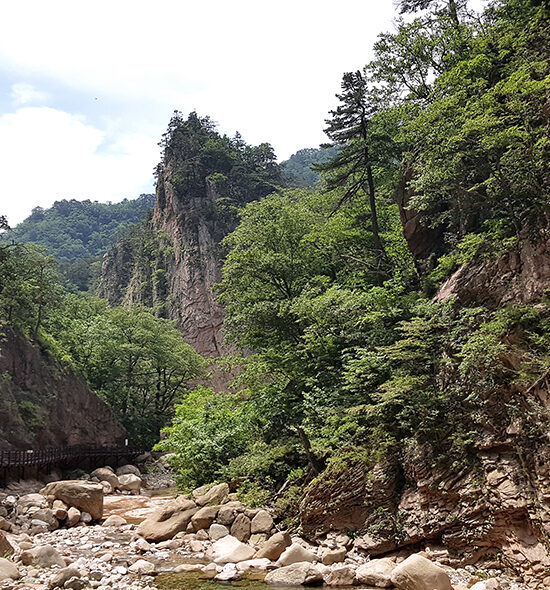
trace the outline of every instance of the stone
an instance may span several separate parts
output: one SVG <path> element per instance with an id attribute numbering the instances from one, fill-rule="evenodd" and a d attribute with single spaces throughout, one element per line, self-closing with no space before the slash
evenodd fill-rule
<path id="1" fill-rule="evenodd" d="M 250 538 L 251 530 L 251 522 L 248 517 L 241 513 L 237 515 L 231 527 L 231 535 L 238 539 L 238 540 L 242 542 L 246 542 Z"/>
<path id="2" fill-rule="evenodd" d="M 15 549 L 9 541 L 5 533 L 0 530 L 0 557 L 7 557 L 13 555 Z"/>
<path id="3" fill-rule="evenodd" d="M 14 580 L 20 577 L 19 571 L 16 565 L 12 562 L 7 559 L 0 557 L 0 582 L 2 582 L 9 579 Z"/>
<path id="4" fill-rule="evenodd" d="M 256 558 L 266 558 L 275 561 L 280 557 L 287 547 L 291 545 L 291 538 L 288 532 L 278 532 L 267 540 L 263 546 L 256 555 Z"/>
<path id="5" fill-rule="evenodd" d="M 217 520 L 218 523 L 224 525 L 231 525 L 235 519 L 236 515 L 236 512 L 234 508 L 229 506 L 221 506 L 218 511 Z"/>
<path id="6" fill-rule="evenodd" d="M 81 512 L 76 508 L 71 506 L 67 512 L 67 518 L 65 522 L 66 527 L 71 527 L 76 525 L 80 520 L 81 516 Z"/>
<path id="7" fill-rule="evenodd" d="M 216 541 L 228 535 L 229 531 L 226 526 L 219 524 L 214 523 L 210 527 L 208 531 L 209 537 L 212 541 Z"/>
<path id="8" fill-rule="evenodd" d="M 484 580 L 476 583 L 472 586 L 471 586 L 470 590 L 501 590 L 501 585 L 499 580 L 495 578 Z"/>
<path id="9" fill-rule="evenodd" d="M 119 467 L 116 471 L 116 475 L 119 477 L 125 475 L 131 474 L 137 476 L 137 477 L 141 477 L 141 473 L 138 467 L 137 467 L 133 465 L 126 465 Z"/>
<path id="10" fill-rule="evenodd" d="M 134 543 L 135 548 L 142 552 L 146 552 L 151 551 L 152 547 L 146 540 L 142 538 L 138 538 Z"/>
<path id="11" fill-rule="evenodd" d="M 110 483 L 106 481 L 101 481 L 100 484 L 103 488 L 103 491 L 104 495 L 108 495 L 113 493 L 114 490 L 113 489 Z"/>
<path id="12" fill-rule="evenodd" d="M 254 533 L 256 534 L 252 534 L 248 542 L 254 546 L 260 546 L 264 544 L 268 537 L 268 535 L 264 533 Z"/>
<path id="13" fill-rule="evenodd" d="M 69 506 L 77 508 L 90 514 L 93 520 L 101 519 L 103 514 L 103 487 L 99 484 L 91 483 L 78 480 L 65 480 L 67 481 L 52 482 L 40 491 L 43 496 L 54 496 L 55 498 L 64 502 Z"/>
<path id="14" fill-rule="evenodd" d="M 306 562 L 314 562 L 318 560 L 317 556 L 313 553 L 297 543 L 294 543 L 286 548 L 277 561 L 277 566 L 287 566 L 295 563 Z"/>
<path id="15" fill-rule="evenodd" d="M 336 586 L 340 587 L 345 586 L 351 586 L 356 583 L 355 572 L 354 568 L 350 566 L 340 566 L 328 572 L 324 577 L 324 581 L 326 585 L 331 586 Z"/>
<path id="16" fill-rule="evenodd" d="M 122 491 L 128 491 L 139 495 L 142 485 L 142 479 L 134 474 L 126 474 L 119 477 L 119 484 L 118 488 Z"/>
<path id="17" fill-rule="evenodd" d="M 102 467 L 94 470 L 90 475 L 95 478 L 100 482 L 104 481 L 108 482 L 111 486 L 113 490 L 119 488 L 119 479 L 111 469 L 106 467 Z"/>
<path id="18" fill-rule="evenodd" d="M 271 563 L 270 559 L 264 558 L 259 559 L 253 559 L 244 561 L 237 564 L 237 569 L 244 572 L 251 570 L 258 570 L 260 571 L 267 570 Z"/>
<path id="19" fill-rule="evenodd" d="M 198 531 L 202 529 L 208 529 L 212 524 L 217 516 L 218 510 L 218 506 L 205 506 L 198 510 L 193 516 L 191 520 L 191 523 L 194 531 Z"/>
<path id="20" fill-rule="evenodd" d="M 114 514 L 110 516 L 103 522 L 102 526 L 105 527 L 119 527 L 128 524 L 126 520 L 122 517 L 118 515 Z"/>
<path id="21" fill-rule="evenodd" d="M 270 585 L 285 586 L 318 585 L 323 582 L 323 577 L 317 568 L 308 562 L 298 562 L 275 570 L 268 573 L 265 578 L 265 582 Z"/>
<path id="22" fill-rule="evenodd" d="M 195 496 L 196 489 L 193 493 L 197 505 L 201 506 L 210 505 L 217 505 L 222 504 L 226 500 L 229 493 L 229 487 L 227 483 L 221 483 L 210 488 L 207 492 L 202 495 Z"/>
<path id="23" fill-rule="evenodd" d="M 359 583 L 383 588 L 391 587 L 393 585 L 391 581 L 391 575 L 397 564 L 392 560 L 388 558 L 381 558 L 372 560 L 360 566 L 359 567 L 356 572 L 356 578 Z"/>
<path id="24" fill-rule="evenodd" d="M 66 520 L 68 515 L 68 511 L 66 509 L 60 508 L 56 508 L 52 510 L 55 517 L 55 518 L 61 521 L 65 521 Z"/>
<path id="25" fill-rule="evenodd" d="M 153 573 L 155 570 L 155 565 L 147 560 L 141 559 L 131 565 L 128 569 L 131 573 L 145 575 Z"/>
<path id="26" fill-rule="evenodd" d="M 252 519 L 251 524 L 251 534 L 260 533 L 269 533 L 273 527 L 273 519 L 268 511 L 264 510 L 260 510 Z"/>
<path id="27" fill-rule="evenodd" d="M 185 573 L 199 571 L 203 571 L 205 567 L 201 564 L 179 564 L 174 570 L 175 573 Z M 214 564 L 210 564 L 210 565 L 214 565 L 214 569 L 216 573 L 215 565 Z"/>
<path id="28" fill-rule="evenodd" d="M 88 588 L 88 582 L 78 577 L 72 577 L 64 584 L 63 588 L 70 590 L 84 590 Z"/>
<path id="29" fill-rule="evenodd" d="M 205 541 L 210 539 L 208 532 L 203 529 L 200 529 L 196 534 L 196 539 L 200 541 Z"/>
<path id="30" fill-rule="evenodd" d="M 391 583 L 400 590 L 453 590 L 448 576 L 442 568 L 433 563 L 429 559 L 417 554 L 413 554 L 396 566 L 391 575 Z"/>
<path id="31" fill-rule="evenodd" d="M 3 531 L 10 532 L 12 529 L 12 524 L 4 518 L 5 517 L 0 516 L 0 530 Z"/>
<path id="32" fill-rule="evenodd" d="M 93 519 L 91 515 L 87 512 L 83 511 L 81 512 L 81 516 L 80 518 L 83 523 L 87 524 L 91 523 Z"/>
<path id="33" fill-rule="evenodd" d="M 158 542 L 171 539 L 178 533 L 186 530 L 190 522 L 192 517 L 198 510 L 194 502 L 183 497 L 179 497 L 174 500 L 169 502 L 164 506 L 156 511 L 148 518 L 141 522 L 138 527 L 137 532 L 148 541 Z"/>
<path id="34" fill-rule="evenodd" d="M 33 513 L 33 518 L 44 522 L 47 524 L 48 530 L 53 531 L 59 528 L 59 522 L 54 513 L 50 508 L 44 508 L 46 509 L 41 509 Z"/>
<path id="35" fill-rule="evenodd" d="M 347 554 L 347 550 L 343 547 L 335 549 L 327 549 L 323 551 L 322 558 L 322 563 L 325 565 L 331 565 L 335 563 L 343 562 Z"/>
<path id="36" fill-rule="evenodd" d="M 256 552 L 252 547 L 241 542 L 233 536 L 228 535 L 212 544 L 212 551 L 213 561 L 217 564 L 236 563 L 252 559 Z"/>
<path id="37" fill-rule="evenodd" d="M 41 545 L 21 553 L 21 562 L 25 565 L 32 565 L 45 568 L 50 567 L 57 566 L 64 568 L 66 565 L 65 561 L 56 549 L 50 545 Z"/>
<path id="38" fill-rule="evenodd" d="M 203 567 L 202 568 L 202 573 L 204 577 L 208 578 L 212 578 L 216 576 L 218 572 L 218 567 L 221 567 L 213 563 L 210 563 Z"/>
<path id="39" fill-rule="evenodd" d="M 22 513 L 26 513 L 29 508 L 34 507 L 39 509 L 48 508 L 48 503 L 44 495 L 32 493 L 21 496 L 17 501 L 17 508 L 18 512 Z"/>
<path id="40" fill-rule="evenodd" d="M 231 581 L 236 580 L 241 576 L 241 572 L 237 569 L 234 563 L 230 563 L 225 565 L 221 572 L 218 573 L 214 578 L 215 581 L 222 582 L 227 582 Z"/>
<path id="41" fill-rule="evenodd" d="M 80 572 L 76 567 L 70 566 L 65 568 L 64 568 L 52 576 L 48 582 L 48 586 L 49 590 L 53 590 L 57 588 L 62 588 L 66 582 L 73 578 L 80 578 Z"/>

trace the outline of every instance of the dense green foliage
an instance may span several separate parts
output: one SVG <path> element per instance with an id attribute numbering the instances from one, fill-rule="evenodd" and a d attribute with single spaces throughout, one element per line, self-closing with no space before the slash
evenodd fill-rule
<path id="1" fill-rule="evenodd" d="M 428 280 L 441 281 L 460 264 L 506 252 L 536 232 L 548 213 L 550 180 L 548 126 L 550 117 L 549 14 L 541 2 L 506 0 L 492 3 L 481 16 L 470 13 L 466 2 L 411 0 L 400 4 L 412 17 L 397 21 L 397 31 L 379 36 L 373 59 L 362 72 L 344 74 L 339 105 L 328 121 L 327 133 L 339 151 L 319 168 L 323 174 L 323 190 L 288 190 L 251 203 L 241 211 L 239 227 L 225 240 L 228 252 L 218 293 L 227 310 L 226 332 L 246 353 L 233 386 L 236 393 L 214 401 L 211 392 L 197 390 L 193 405 L 182 404 L 162 446 L 175 451 L 183 486 L 192 486 L 217 478 L 244 478 L 255 495 L 274 494 L 283 484 L 288 491 L 324 473 L 327 466 L 346 465 L 351 454 L 372 463 L 383 457 L 412 463 L 419 450 L 451 468 L 476 467 L 476 442 L 490 418 L 495 429 L 519 422 L 518 453 L 530 448 L 546 428 L 536 399 L 528 392 L 549 371 L 550 339 L 547 307 L 512 306 L 499 310 L 461 306 L 453 299 L 436 304 L 424 298 L 420 286 Z M 396 195 L 407 195 L 398 205 L 418 211 L 425 226 L 439 229 L 443 244 L 430 244 L 440 266 L 412 259 L 403 236 Z M 214 417 L 215 438 L 222 460 L 212 460 L 210 441 Z"/>
<path id="2" fill-rule="evenodd" d="M 142 195 L 138 198 L 131 200 L 125 199 L 118 203 L 102 203 L 89 201 L 65 200 L 57 201 L 48 209 L 36 207 L 30 216 L 14 228 L 1 235 L 0 239 L 6 242 L 14 241 L 19 244 L 32 243 L 40 245 L 60 263 L 61 274 L 67 278 L 71 284 L 84 291 L 88 289 L 93 273 L 92 264 L 98 261 L 114 242 L 121 237 L 128 227 L 142 220 L 154 204 L 154 195 Z"/>
<path id="3" fill-rule="evenodd" d="M 299 150 L 288 159 L 281 163 L 282 182 L 285 187 L 292 188 L 303 188 L 315 186 L 320 180 L 320 176 L 318 172 L 313 169 L 314 165 L 323 163 L 336 155 L 337 148 L 325 148 L 307 148 Z"/>

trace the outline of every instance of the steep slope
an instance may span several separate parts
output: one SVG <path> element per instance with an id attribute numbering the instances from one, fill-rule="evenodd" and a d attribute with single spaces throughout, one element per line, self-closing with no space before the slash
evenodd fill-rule
<path id="1" fill-rule="evenodd" d="M 110 408 L 89 389 L 83 379 L 20 336 L 8 329 L 0 343 L 0 449 L 34 449 L 50 447 L 82 446 L 96 448 L 122 445 L 127 435 L 123 427 L 119 424 Z"/>

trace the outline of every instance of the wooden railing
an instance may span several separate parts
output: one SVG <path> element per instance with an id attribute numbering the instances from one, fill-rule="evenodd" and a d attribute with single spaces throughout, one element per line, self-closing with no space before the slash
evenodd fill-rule
<path id="1" fill-rule="evenodd" d="M 0 468 L 4 468 L 32 466 L 50 466 L 63 463 L 67 461 L 82 460 L 92 458 L 111 458 L 116 462 L 122 459 L 136 458 L 142 451 L 132 447 L 107 448 L 89 449 L 91 448 L 70 447 L 59 449 L 0 451 Z"/>

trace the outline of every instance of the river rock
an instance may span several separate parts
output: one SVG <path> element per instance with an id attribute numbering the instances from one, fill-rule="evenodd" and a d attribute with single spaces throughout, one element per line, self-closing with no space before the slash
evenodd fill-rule
<path id="1" fill-rule="evenodd" d="M 231 581 L 236 580 L 241 576 L 242 572 L 237 569 L 235 563 L 228 563 L 223 567 L 222 571 L 217 574 L 214 578 L 215 581 L 222 582 L 227 582 Z"/>
<path id="2" fill-rule="evenodd" d="M 330 565 L 344 561 L 347 554 L 347 550 L 343 547 L 333 549 L 327 549 L 323 552 L 322 557 L 322 563 L 325 565 Z"/>
<path id="3" fill-rule="evenodd" d="M 13 555 L 15 550 L 7 538 L 4 532 L 0 531 L 0 556 L 6 557 Z"/>
<path id="4" fill-rule="evenodd" d="M 103 522 L 102 526 L 105 527 L 118 527 L 126 525 L 127 523 L 126 519 L 118 515 L 114 514 L 110 516 Z"/>
<path id="5" fill-rule="evenodd" d="M 193 495 L 195 498 L 195 502 L 200 506 L 210 505 L 217 504 L 217 505 L 222 504 L 226 500 L 229 493 L 229 487 L 227 483 L 222 483 L 212 487 L 202 495 L 195 495 L 196 492 L 199 492 L 200 488 L 194 491 Z"/>
<path id="6" fill-rule="evenodd" d="M 322 583 L 323 577 L 317 568 L 308 562 L 298 562 L 270 572 L 266 575 L 265 582 L 272 585 L 283 586 L 318 585 Z"/>
<path id="7" fill-rule="evenodd" d="M 56 517 L 54 513 L 51 509 L 45 508 L 46 509 L 41 509 L 33 513 L 33 519 L 36 519 L 46 523 L 48 530 L 53 531 L 59 528 L 59 522 Z"/>
<path id="8" fill-rule="evenodd" d="M 75 480 L 65 480 L 67 481 L 52 482 L 40 491 L 43 496 L 52 496 L 62 501 L 69 506 L 75 507 L 82 511 L 88 512 L 94 520 L 101 519 L 103 514 L 103 487 L 99 484 Z"/>
<path id="9" fill-rule="evenodd" d="M 291 545 L 291 538 L 287 531 L 283 532 L 279 532 L 275 534 L 267 540 L 262 548 L 257 552 L 256 558 L 266 558 L 275 561 L 280 557 L 287 547 Z"/>
<path id="10" fill-rule="evenodd" d="M 104 495 L 108 495 L 112 494 L 114 490 L 113 489 L 110 483 L 106 481 L 100 481 L 100 485 L 103 487 L 103 491 Z"/>
<path id="11" fill-rule="evenodd" d="M 138 467 L 137 467 L 133 465 L 126 465 L 119 467 L 116 471 L 116 475 L 119 477 L 125 475 L 131 474 L 137 476 L 137 477 L 141 477 L 141 473 Z"/>
<path id="12" fill-rule="evenodd" d="M 191 523 L 194 531 L 198 531 L 204 529 L 206 529 L 210 527 L 214 521 L 218 512 L 218 506 L 204 506 L 195 513 L 191 519 Z"/>
<path id="13" fill-rule="evenodd" d="M 128 569 L 131 572 L 137 574 L 145 575 L 153 573 L 155 570 L 155 565 L 147 560 L 141 559 L 131 565 Z"/>
<path id="14" fill-rule="evenodd" d="M 96 478 L 100 482 L 104 481 L 108 482 L 111 486 L 113 490 L 119 488 L 119 479 L 115 473 L 111 469 L 106 467 L 102 467 L 95 470 L 91 473 L 91 477 Z"/>
<path id="15" fill-rule="evenodd" d="M 241 542 L 233 536 L 229 535 L 217 540 L 212 546 L 212 551 L 213 561 L 217 564 L 236 563 L 252 559 L 256 552 L 252 547 Z"/>
<path id="16" fill-rule="evenodd" d="M 442 568 L 433 563 L 429 559 L 417 554 L 413 554 L 396 566 L 391 575 L 391 582 L 400 590 L 435 590 L 453 590 L 448 576 Z"/>
<path id="17" fill-rule="evenodd" d="M 17 501 L 17 508 L 18 512 L 22 513 L 26 513 L 29 508 L 33 508 L 40 509 L 48 508 L 48 503 L 44 495 L 32 493 L 21 496 Z"/>
<path id="18" fill-rule="evenodd" d="M 251 534 L 260 533 L 269 533 L 273 527 L 273 519 L 268 511 L 264 510 L 260 510 L 252 519 L 251 524 Z"/>
<path id="19" fill-rule="evenodd" d="M 15 564 L 7 559 L 3 558 L 0 558 L 0 582 L 10 579 L 14 580 L 20 577 L 19 571 Z"/>
<path id="20" fill-rule="evenodd" d="M 185 531 L 193 515 L 199 510 L 194 502 L 185 498 L 181 497 L 167 503 L 164 507 L 160 508 L 138 526 L 137 532 L 148 541 L 158 542 L 170 539 L 180 532 Z"/>
<path id="21" fill-rule="evenodd" d="M 208 530 L 209 537 L 212 541 L 216 541 L 228 535 L 229 535 L 229 531 L 226 526 L 219 524 L 215 523 L 210 526 L 209 531 Z"/>
<path id="22" fill-rule="evenodd" d="M 297 543 L 294 543 L 285 549 L 277 561 L 277 566 L 287 566 L 295 563 L 306 562 L 314 562 L 318 560 L 317 556 L 312 552 L 306 549 Z"/>
<path id="23" fill-rule="evenodd" d="M 134 474 L 126 474 L 121 476 L 120 475 L 118 488 L 122 491 L 127 491 L 131 492 L 135 494 L 139 494 L 142 486 L 142 479 Z"/>
<path id="24" fill-rule="evenodd" d="M 270 559 L 264 558 L 259 559 L 253 559 L 244 561 L 237 564 L 237 569 L 244 572 L 251 570 L 258 570 L 260 571 L 267 570 L 271 563 Z"/>
<path id="25" fill-rule="evenodd" d="M 471 586 L 470 590 L 501 590 L 501 585 L 499 580 L 495 578 L 491 578 L 486 580 L 480 581 Z"/>
<path id="26" fill-rule="evenodd" d="M 350 586 L 354 585 L 356 581 L 354 568 L 350 566 L 340 566 L 333 569 L 327 573 L 324 577 L 324 581 L 326 585 L 331 586 L 336 586 L 341 587 L 346 586 Z"/>
<path id="27" fill-rule="evenodd" d="M 73 578 L 79 578 L 80 574 L 79 570 L 73 566 L 68 567 L 64 568 L 50 578 L 48 585 L 49 590 L 53 590 L 57 588 L 62 588 L 67 581 Z"/>
<path id="28" fill-rule="evenodd" d="M 21 562 L 25 565 L 32 565 L 45 568 L 49 567 L 58 566 L 62 568 L 66 566 L 65 560 L 61 556 L 56 549 L 55 549 L 50 545 L 41 545 L 29 550 L 22 552 L 21 557 Z"/>
<path id="29" fill-rule="evenodd" d="M 67 512 L 67 518 L 65 522 L 66 526 L 69 527 L 75 526 L 80 520 L 81 516 L 81 511 L 74 507 L 70 507 Z"/>
<path id="30" fill-rule="evenodd" d="M 246 542 L 250 538 L 251 530 L 251 522 L 249 518 L 244 514 L 240 513 L 236 517 L 231 527 L 231 535 L 238 539 L 238 540 L 242 542 Z"/>
<path id="31" fill-rule="evenodd" d="M 0 516 L 0 530 L 3 531 L 10 532 L 12 529 L 12 524 L 4 518 L 5 517 Z"/>
<path id="32" fill-rule="evenodd" d="M 218 511 L 217 520 L 218 523 L 224 525 L 231 525 L 235 519 L 236 515 L 236 512 L 234 508 L 230 506 L 221 506 Z"/>
<path id="33" fill-rule="evenodd" d="M 372 560 L 360 566 L 356 572 L 356 578 L 359 583 L 382 588 L 388 588 L 392 586 L 391 575 L 397 564 L 392 560 L 388 558 L 381 558 Z"/>

